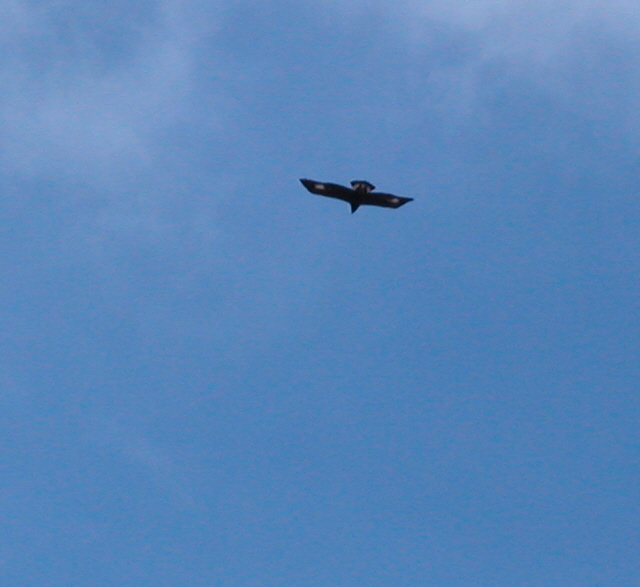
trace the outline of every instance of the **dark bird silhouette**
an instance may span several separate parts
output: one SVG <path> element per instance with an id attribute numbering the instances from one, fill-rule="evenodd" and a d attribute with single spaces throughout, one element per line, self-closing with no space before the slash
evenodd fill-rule
<path id="1" fill-rule="evenodd" d="M 361 205 L 371 205 L 392 208 L 397 208 L 414 199 L 412 198 L 402 197 L 387 193 L 378 192 L 374 192 L 375 186 L 368 182 L 363 180 L 355 180 L 351 182 L 352 189 L 338 184 L 320 182 L 307 179 L 300 179 L 301 182 L 309 192 L 316 194 L 343 200 L 349 203 L 353 214 Z"/>

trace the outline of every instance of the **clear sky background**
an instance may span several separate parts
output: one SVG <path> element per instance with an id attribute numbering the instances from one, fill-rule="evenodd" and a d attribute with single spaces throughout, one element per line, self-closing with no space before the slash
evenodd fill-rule
<path id="1" fill-rule="evenodd" d="M 640 583 L 640 361 L 640 10 L 637 1 L 416 1 L 5 0 L 0 7 L 0 267 L 0 584 L 9 587 L 558 587 L 637 587 Z M 397 210 L 364 207 L 352 216 L 346 203 L 310 195 L 297 181 L 302 177 L 344 183 L 361 178 L 414 201 Z"/>

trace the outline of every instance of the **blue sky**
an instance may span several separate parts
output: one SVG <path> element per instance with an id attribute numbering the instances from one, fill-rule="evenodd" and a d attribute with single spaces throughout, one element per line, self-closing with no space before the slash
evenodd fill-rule
<path id="1" fill-rule="evenodd" d="M 640 213 L 639 106 L 640 11 L 632 2 L 388 2 L 62 1 L 54 3 L 12 0 L 0 9 L 1 242 L 0 464 L 0 579 L 12 587 L 129 586 L 490 587 L 636 587 L 640 581 L 639 442 Z M 397 210 L 364 207 L 352 216 L 346 203 L 308 195 L 299 177 L 344 183 L 361 178 L 415 201 Z"/>

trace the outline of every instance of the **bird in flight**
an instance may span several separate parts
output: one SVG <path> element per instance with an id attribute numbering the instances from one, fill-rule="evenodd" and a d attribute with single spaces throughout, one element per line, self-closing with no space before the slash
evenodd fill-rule
<path id="1" fill-rule="evenodd" d="M 301 182 L 309 192 L 316 194 L 343 200 L 349 203 L 353 214 L 361 205 L 370 205 L 393 208 L 397 208 L 414 199 L 412 198 L 402 197 L 387 193 L 378 192 L 374 192 L 375 186 L 367 181 L 361 180 L 355 180 L 351 182 L 352 189 L 338 184 L 327 183 L 306 179 L 300 179 Z"/>

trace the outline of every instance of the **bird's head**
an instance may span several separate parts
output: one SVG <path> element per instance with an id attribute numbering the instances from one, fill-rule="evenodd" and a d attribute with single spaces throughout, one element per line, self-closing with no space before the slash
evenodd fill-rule
<path id="1" fill-rule="evenodd" d="M 350 182 L 352 187 L 356 192 L 363 193 L 368 193 L 375 189 L 374 185 L 364 180 L 354 180 Z"/>

